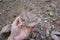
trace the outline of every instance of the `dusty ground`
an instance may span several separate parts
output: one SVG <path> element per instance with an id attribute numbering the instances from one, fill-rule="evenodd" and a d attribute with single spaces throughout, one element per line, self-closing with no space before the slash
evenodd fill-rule
<path id="1" fill-rule="evenodd" d="M 37 29 L 36 27 L 33 32 L 32 31 L 30 38 L 29 36 L 29 40 L 52 40 L 51 36 L 50 38 L 51 35 L 50 34 L 53 30 L 60 31 L 60 0 L 0 0 L 0 30 L 7 24 L 11 24 L 17 15 L 18 17 L 19 13 L 20 15 L 22 11 L 25 10 L 29 10 L 36 9 L 37 11 L 36 12 L 40 14 L 41 18 L 41 22 L 37 25 Z M 0 39 L 0 40 L 4 40 L 5 39 Z M 48 29 L 49 32 L 47 32 Z M 47 36 L 48 36 L 48 37 L 47 38 Z"/>

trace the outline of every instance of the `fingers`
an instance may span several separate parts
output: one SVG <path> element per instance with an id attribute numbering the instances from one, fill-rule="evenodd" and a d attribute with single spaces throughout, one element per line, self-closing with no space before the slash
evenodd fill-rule
<path id="1" fill-rule="evenodd" d="M 12 25 L 16 25 L 20 22 L 19 21 L 20 16 L 18 16 L 15 20 Z"/>

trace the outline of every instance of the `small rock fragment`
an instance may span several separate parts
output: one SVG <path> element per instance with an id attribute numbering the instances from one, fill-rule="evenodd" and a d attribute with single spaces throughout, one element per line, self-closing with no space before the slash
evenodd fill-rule
<path id="1" fill-rule="evenodd" d="M 49 11 L 48 15 L 50 16 L 54 16 L 54 12 Z"/>
<path id="2" fill-rule="evenodd" d="M 57 23 L 56 24 L 60 25 L 60 20 L 59 20 L 55 22 Z"/>
<path id="3" fill-rule="evenodd" d="M 1 12 L 0 15 L 2 14 Z"/>
<path id="4" fill-rule="evenodd" d="M 32 38 L 35 38 L 36 37 L 36 33 L 32 32 Z"/>
<path id="5" fill-rule="evenodd" d="M 3 1 L 1 0 L 0 0 L 1 3 Z"/>
<path id="6" fill-rule="evenodd" d="M 33 40 L 35 39 L 30 39 Z"/>
<path id="7" fill-rule="evenodd" d="M 11 29 L 11 25 L 7 25 L 3 28 L 2 29 L 0 32 L 0 35 L 3 33 L 9 32 Z"/>
<path id="8" fill-rule="evenodd" d="M 54 30 L 53 32 L 52 30 L 51 37 L 55 40 L 60 40 L 58 35 L 60 35 L 60 32 Z"/>

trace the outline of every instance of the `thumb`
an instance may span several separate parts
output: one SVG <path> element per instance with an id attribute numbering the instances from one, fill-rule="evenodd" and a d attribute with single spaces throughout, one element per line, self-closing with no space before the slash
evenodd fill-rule
<path id="1" fill-rule="evenodd" d="M 16 25 L 14 26 L 18 25 L 20 16 L 18 17 L 13 21 L 12 25 Z"/>

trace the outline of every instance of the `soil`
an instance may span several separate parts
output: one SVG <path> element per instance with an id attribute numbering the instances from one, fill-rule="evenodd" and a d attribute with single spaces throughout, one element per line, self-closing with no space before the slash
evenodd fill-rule
<path id="1" fill-rule="evenodd" d="M 36 12 L 40 14 L 41 20 L 41 21 L 37 26 L 37 28 L 36 26 L 34 30 L 28 38 L 30 40 L 53 40 L 51 37 L 51 32 L 55 30 L 55 31 L 59 31 L 60 33 L 60 0 L 0 0 L 0 31 L 5 25 L 10 24 L 11 24 L 17 16 L 18 16 L 25 10 L 30 10 L 30 11 L 34 9 L 36 9 Z M 0 40 L 5 40 L 6 38 L 2 36 L 1 38 L 0 36 Z"/>

